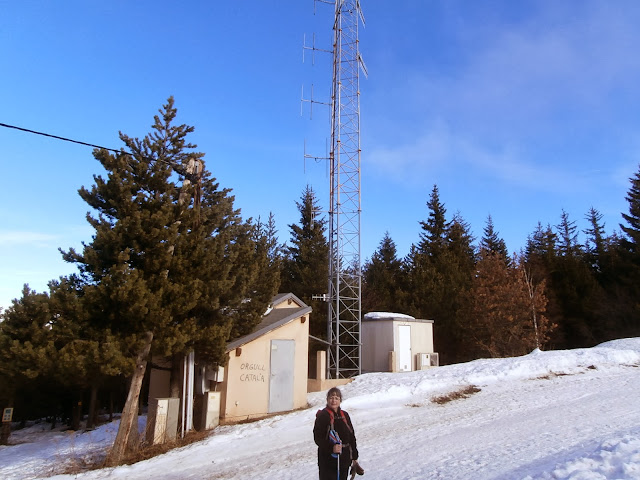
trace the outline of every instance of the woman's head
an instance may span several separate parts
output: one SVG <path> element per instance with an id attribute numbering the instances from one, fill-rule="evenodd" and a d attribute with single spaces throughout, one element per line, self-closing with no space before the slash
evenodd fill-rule
<path id="1" fill-rule="evenodd" d="M 342 394 L 339 388 L 335 387 L 332 387 L 327 393 L 327 400 L 329 400 L 329 398 L 333 396 L 337 396 L 341 401 L 342 399 Z"/>
<path id="2" fill-rule="evenodd" d="M 342 398 L 341 391 L 336 387 L 332 387 L 327 393 L 327 406 L 336 412 L 340 405 Z"/>

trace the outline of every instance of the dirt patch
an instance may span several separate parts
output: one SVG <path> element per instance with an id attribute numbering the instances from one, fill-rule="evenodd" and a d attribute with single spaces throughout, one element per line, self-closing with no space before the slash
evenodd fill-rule
<path id="1" fill-rule="evenodd" d="M 445 404 L 458 399 L 467 398 L 473 394 L 477 393 L 481 391 L 481 389 L 474 385 L 470 385 L 458 390 L 445 395 L 439 396 L 432 398 L 432 402 L 441 405 Z"/>

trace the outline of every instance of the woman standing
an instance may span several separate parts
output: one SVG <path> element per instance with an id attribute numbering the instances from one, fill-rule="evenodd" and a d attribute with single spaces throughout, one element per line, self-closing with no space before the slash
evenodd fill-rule
<path id="1" fill-rule="evenodd" d="M 351 420 L 348 414 L 340 408 L 342 397 L 341 391 L 336 387 L 332 387 L 327 394 L 327 404 L 325 408 L 317 412 L 313 431 L 314 435 L 314 440 L 318 447 L 319 480 L 346 480 L 349 473 L 349 467 L 359 475 L 363 475 L 364 471 L 357 462 L 358 454 L 356 438 Z"/>

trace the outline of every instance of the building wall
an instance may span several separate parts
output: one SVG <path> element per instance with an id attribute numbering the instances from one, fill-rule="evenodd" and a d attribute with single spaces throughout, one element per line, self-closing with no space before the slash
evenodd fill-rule
<path id="1" fill-rule="evenodd" d="M 308 316 L 305 314 L 303 323 L 300 317 L 242 346 L 238 349 L 230 351 L 228 364 L 225 370 L 225 377 L 221 390 L 221 416 L 226 423 L 269 415 L 270 360 L 271 352 L 271 340 L 295 340 L 294 383 L 294 393 L 293 398 L 294 408 L 301 408 L 307 405 L 307 374 L 309 325 Z"/>
<path id="2" fill-rule="evenodd" d="M 427 320 L 409 320 L 380 319 L 362 322 L 362 373 L 397 371 L 399 344 L 398 326 L 408 324 L 411 328 L 411 343 L 412 369 L 416 370 L 416 353 L 434 353 L 433 330 L 433 321 Z M 390 369 L 390 352 L 395 352 L 392 358 L 396 364 L 395 368 Z"/>
<path id="3" fill-rule="evenodd" d="M 394 344 L 395 335 L 392 320 L 378 320 L 372 321 L 362 322 L 362 369 L 363 373 L 374 372 L 384 372 L 389 371 L 389 353 L 395 349 Z"/>
<path id="4" fill-rule="evenodd" d="M 168 398 L 170 395 L 170 383 L 172 362 L 169 359 L 161 357 L 154 357 L 152 362 L 162 368 L 150 368 L 150 378 L 149 385 L 148 404 L 150 405 L 155 402 L 157 398 Z"/>
<path id="5" fill-rule="evenodd" d="M 411 350 L 414 371 L 417 367 L 416 362 L 416 355 L 419 353 L 430 353 L 434 352 L 433 333 L 433 322 L 417 320 L 409 322 L 403 321 L 395 321 L 394 330 L 397 339 L 397 325 L 411 325 Z"/>

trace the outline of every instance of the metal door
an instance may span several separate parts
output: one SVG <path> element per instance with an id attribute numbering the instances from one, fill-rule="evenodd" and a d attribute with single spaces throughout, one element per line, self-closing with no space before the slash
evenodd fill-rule
<path id="1" fill-rule="evenodd" d="M 411 333 L 411 325 L 398 325 L 398 362 L 399 360 L 398 370 L 402 372 L 407 371 L 412 371 Z"/>
<path id="2" fill-rule="evenodd" d="M 280 412 L 293 410 L 294 402 L 294 374 L 295 352 L 295 340 L 271 340 L 270 370 L 269 399 L 269 413 Z"/>

